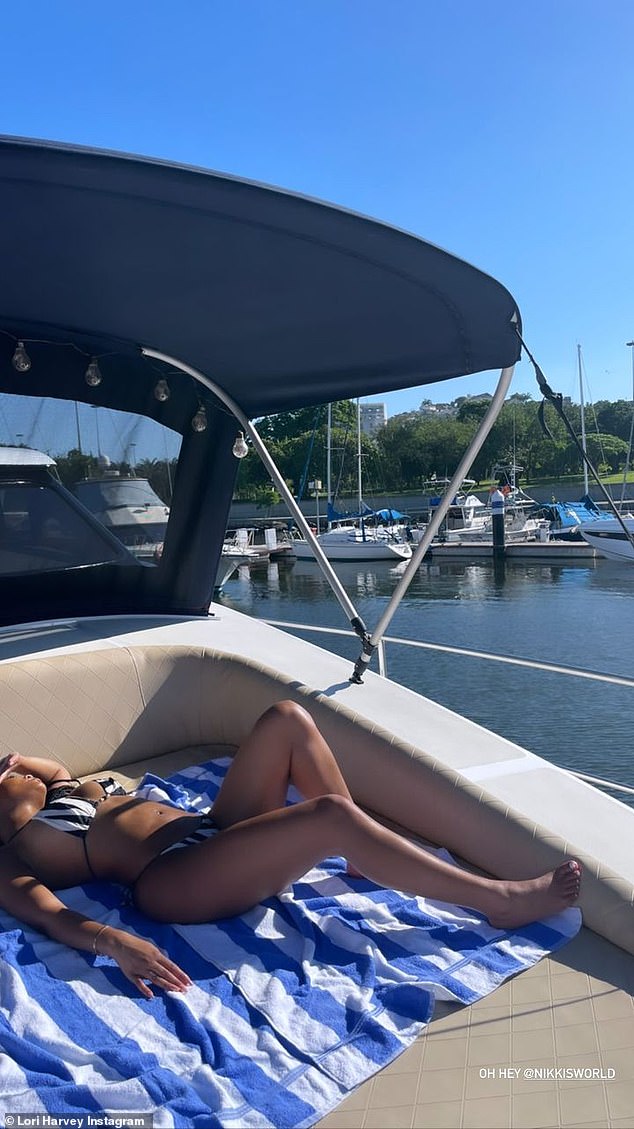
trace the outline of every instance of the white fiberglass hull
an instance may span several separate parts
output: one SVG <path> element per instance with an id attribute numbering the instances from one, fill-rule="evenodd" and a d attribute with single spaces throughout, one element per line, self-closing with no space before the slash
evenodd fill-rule
<path id="1" fill-rule="evenodd" d="M 580 526 L 580 531 L 585 541 L 590 545 L 601 555 L 609 559 L 623 561 L 627 563 L 634 563 L 634 545 L 626 535 L 620 523 L 614 517 Z M 634 537 L 634 518 L 630 517 L 622 519 L 628 530 Z"/>
<path id="2" fill-rule="evenodd" d="M 388 541 L 388 539 L 368 537 L 365 541 L 360 537 L 342 535 L 334 539 L 327 533 L 320 536 L 318 540 L 327 558 L 331 561 L 361 561 L 390 560 L 394 562 L 409 559 L 413 553 L 409 544 Z M 314 554 L 311 546 L 307 541 L 299 539 L 293 542 L 293 552 L 297 559 L 314 559 Z"/>

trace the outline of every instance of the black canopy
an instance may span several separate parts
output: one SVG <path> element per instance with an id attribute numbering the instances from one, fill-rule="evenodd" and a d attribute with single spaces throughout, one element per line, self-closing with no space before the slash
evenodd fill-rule
<path id="1" fill-rule="evenodd" d="M 45 396 L 123 410 L 150 417 L 183 435 L 164 550 L 157 568 L 104 566 L 2 577 L 0 623 L 65 615 L 116 614 L 120 612 L 207 613 L 226 525 L 237 464 L 231 453 L 238 423 L 216 399 L 189 376 L 141 354 L 140 345 L 167 354 L 204 373 L 234 399 L 247 417 L 420 384 L 514 364 L 519 354 L 518 313 L 512 297 L 495 280 L 440 249 L 376 221 L 290 193 L 198 169 L 69 146 L 7 138 L 0 141 L 0 227 L 3 270 L 0 274 L 0 391 L 36 398 Z M 24 340 L 31 363 L 25 374 L 10 363 L 18 342 Z M 87 363 L 98 357 L 102 381 L 87 383 Z M 190 424 L 202 404 L 208 427 L 195 432 Z M 158 379 L 169 376 L 169 399 L 156 398 Z"/>
<path id="2" fill-rule="evenodd" d="M 92 395 L 83 383 L 81 398 L 132 410 L 157 412 L 136 349 L 142 343 L 185 361 L 219 383 L 250 417 L 313 403 L 376 393 L 511 365 L 519 358 L 519 342 L 512 322 L 520 318 L 512 297 L 497 281 L 452 255 L 409 234 L 345 210 L 270 187 L 203 170 L 90 149 L 8 138 L 0 141 L 0 207 L 3 269 L 0 279 L 0 324 L 12 337 L 66 341 L 104 357 L 108 369 L 126 379 L 106 382 Z M 56 373 L 56 395 L 79 396 L 76 373 L 64 361 Z M 48 385 L 38 386 L 38 366 L 32 366 L 30 394 L 50 393 L 54 353 L 48 348 Z M 180 419 L 177 396 L 165 410 L 179 431 L 192 409 L 189 399 Z M 15 375 L 3 366 L 2 386 L 10 392 Z"/>

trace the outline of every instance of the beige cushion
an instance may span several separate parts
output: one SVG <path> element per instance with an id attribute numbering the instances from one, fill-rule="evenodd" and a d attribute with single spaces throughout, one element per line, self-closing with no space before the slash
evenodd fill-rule
<path id="1" fill-rule="evenodd" d="M 502 878 L 530 877 L 551 867 L 572 852 L 585 864 L 582 906 L 587 925 L 630 952 L 634 952 L 634 888 L 599 862 L 561 840 L 555 830 L 535 825 L 427 754 L 424 748 L 406 744 L 335 701 L 254 662 L 198 647 L 148 647 L 107 649 L 0 663 L 0 722 L 4 748 L 61 759 L 73 776 L 95 775 L 107 768 L 131 786 L 148 770 L 164 777 L 183 767 L 234 751 L 263 711 L 274 702 L 291 697 L 308 707 L 334 752 L 356 802 L 426 840 L 442 844 L 478 868 Z"/>

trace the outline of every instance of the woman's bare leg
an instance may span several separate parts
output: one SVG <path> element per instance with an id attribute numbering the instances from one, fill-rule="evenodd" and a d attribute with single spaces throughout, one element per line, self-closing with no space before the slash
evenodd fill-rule
<path id="1" fill-rule="evenodd" d="M 263 714 L 236 753 L 213 806 L 213 815 L 220 828 L 226 828 L 237 822 L 284 807 L 289 785 L 294 785 L 305 800 L 327 794 L 335 794 L 350 799 L 350 794 L 332 752 L 308 712 L 297 703 L 287 700 L 274 705 Z"/>
<path id="2" fill-rule="evenodd" d="M 343 854 L 379 885 L 430 898 L 470 907 L 487 916 L 493 925 L 510 928 L 553 914 L 571 904 L 579 894 L 580 868 L 576 862 L 566 862 L 551 873 L 523 882 L 498 881 L 471 874 L 439 859 L 371 819 L 348 799 L 337 794 L 324 796 L 241 822 L 199 845 L 162 855 L 145 870 L 134 891 L 138 908 L 159 920 L 185 922 L 207 921 L 240 913 L 284 888 L 329 854 Z"/>

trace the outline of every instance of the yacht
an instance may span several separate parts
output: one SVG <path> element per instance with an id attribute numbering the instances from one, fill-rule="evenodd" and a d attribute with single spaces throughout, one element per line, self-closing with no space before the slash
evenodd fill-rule
<path id="1" fill-rule="evenodd" d="M 0 574 L 3 578 L 27 574 L 47 573 L 100 563 L 134 565 L 135 557 L 114 534 L 63 486 L 59 478 L 55 461 L 48 453 L 23 446 L 0 446 L 0 493 L 2 501 L 0 525 Z"/>
<path id="2" fill-rule="evenodd" d="M 121 475 L 117 469 L 111 469 L 100 475 L 81 480 L 74 486 L 74 492 L 79 499 L 138 559 L 156 565 L 162 555 L 170 511 L 153 489 L 147 479 L 133 475 Z M 240 565 L 259 562 L 268 559 L 270 550 L 265 546 L 254 545 L 254 529 L 240 528 L 227 535 L 224 541 L 213 590 L 218 594 Z"/>
<path id="3" fill-rule="evenodd" d="M 141 560 L 155 561 L 161 553 L 167 527 L 169 508 L 156 493 L 146 478 L 122 474 L 117 469 L 112 469 L 101 475 L 85 478 L 74 485 L 74 492 L 81 502 Z"/>
<path id="4" fill-rule="evenodd" d="M 157 160 L 9 137 L 0 141 L 0 208 L 6 269 L 0 277 L 0 390 L 5 410 L 37 418 L 45 457 L 60 449 L 78 405 L 125 412 L 142 427 L 166 428 L 180 447 L 163 551 L 150 568 L 101 530 L 101 540 L 78 538 L 71 557 L 15 557 L 0 587 L 0 709 L 7 748 L 62 759 L 76 778 L 113 773 L 130 788 L 196 812 L 209 805 L 229 760 L 267 706 L 290 698 L 310 712 L 331 745 L 355 801 L 390 828 L 454 859 L 456 865 L 504 879 L 532 877 L 575 857 L 584 869 L 579 903 L 528 926 L 500 929 L 472 911 L 382 888 L 348 872 L 342 859 L 325 860 L 287 889 L 239 917 L 188 927 L 155 924 L 121 899 L 121 890 L 99 881 L 59 892 L 65 907 L 152 938 L 191 974 L 190 992 L 142 997 L 106 956 L 68 949 L 2 911 L 0 1086 L 6 1122 L 26 1109 L 50 1115 L 151 1116 L 159 1126 L 430 1126 L 627 1124 L 633 1103 L 634 807 L 388 678 L 382 640 L 400 600 L 504 403 L 521 350 L 521 318 L 516 300 L 500 282 L 429 242 L 357 213 L 253 182 Z M 500 376 L 486 413 L 376 625 L 367 625 L 347 594 L 261 439 L 255 419 L 275 412 L 493 371 Z M 248 436 L 332 586 L 353 650 L 341 656 L 212 599 L 244 435 Z M 22 522 L 9 506 L 7 525 Z"/>

